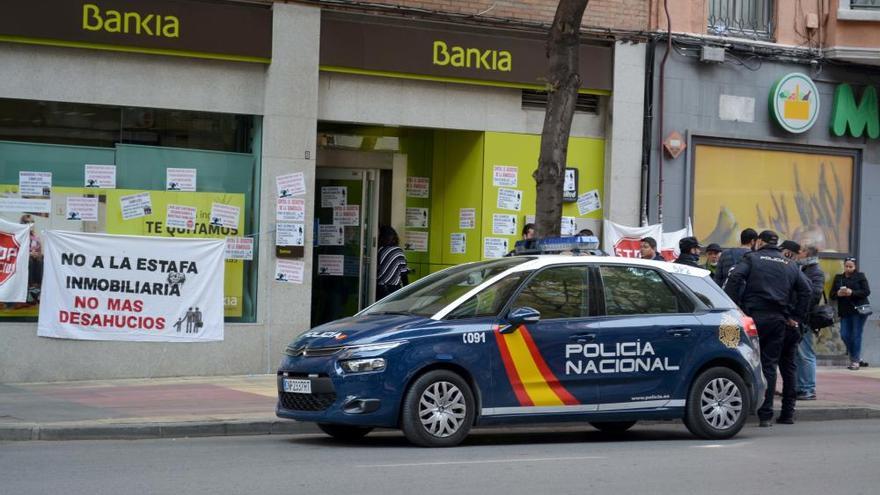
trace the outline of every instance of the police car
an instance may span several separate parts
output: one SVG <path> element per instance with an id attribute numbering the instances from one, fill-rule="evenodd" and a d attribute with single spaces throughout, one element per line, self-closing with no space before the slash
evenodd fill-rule
<path id="1" fill-rule="evenodd" d="M 517 256 L 459 265 L 427 276 L 350 317 L 321 325 L 303 334 L 287 347 L 277 377 L 279 397 L 276 413 L 279 417 L 314 422 L 331 437 L 358 439 L 376 427 L 400 428 L 412 443 L 424 446 L 452 446 L 461 442 L 475 425 L 584 421 L 605 432 L 623 432 L 639 420 L 682 419 L 696 437 L 721 440 L 736 435 L 762 399 L 766 385 L 761 372 L 756 327 L 712 281 L 707 270 L 656 261 L 572 254 L 596 253 L 597 238 L 576 237 L 541 240 L 531 250 L 518 243 Z"/>

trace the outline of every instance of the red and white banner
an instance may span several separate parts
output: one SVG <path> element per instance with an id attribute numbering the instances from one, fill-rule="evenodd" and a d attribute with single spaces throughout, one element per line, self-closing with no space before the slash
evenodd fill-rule
<path id="1" fill-rule="evenodd" d="M 27 298 L 30 239 L 29 231 L 31 225 L 13 223 L 0 219 L 0 302 L 25 302 Z"/>
<path id="2" fill-rule="evenodd" d="M 226 241 L 222 239 L 192 239 L 128 236 L 57 231 L 46 231 L 44 246 L 44 271 L 37 334 L 43 337 L 91 340 L 186 342 L 221 341 L 224 335 L 223 291 Z"/>
<path id="3" fill-rule="evenodd" d="M 662 225 L 658 224 L 641 227 L 633 227 L 622 225 L 607 220 L 603 220 L 603 250 L 610 255 L 623 257 L 640 258 L 640 242 L 643 237 L 651 237 L 659 242 L 662 237 Z"/>

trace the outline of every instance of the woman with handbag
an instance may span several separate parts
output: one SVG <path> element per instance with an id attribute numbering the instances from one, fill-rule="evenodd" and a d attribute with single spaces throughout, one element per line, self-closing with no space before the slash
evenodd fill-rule
<path id="1" fill-rule="evenodd" d="M 841 319 L 840 332 L 850 358 L 851 363 L 847 368 L 851 370 L 858 370 L 860 366 L 864 366 L 868 364 L 861 361 L 861 348 L 862 334 L 867 318 L 872 312 L 867 298 L 870 294 L 870 289 L 865 275 L 857 270 L 856 259 L 851 257 L 844 260 L 844 272 L 835 276 L 830 294 L 830 298 L 838 301 L 838 313 Z"/>

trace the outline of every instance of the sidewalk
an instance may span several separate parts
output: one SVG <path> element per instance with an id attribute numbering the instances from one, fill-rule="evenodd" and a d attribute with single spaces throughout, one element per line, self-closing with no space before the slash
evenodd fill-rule
<path id="1" fill-rule="evenodd" d="M 0 440 L 51 440 L 165 438 L 174 437 L 276 434 L 310 433 L 318 431 L 315 425 L 280 419 L 275 416 L 276 384 L 274 375 L 198 377 L 19 384 L 0 385 Z M 880 418 L 880 368 L 868 368 L 854 372 L 844 369 L 819 368 L 818 390 L 821 400 L 798 402 L 799 421 Z"/>

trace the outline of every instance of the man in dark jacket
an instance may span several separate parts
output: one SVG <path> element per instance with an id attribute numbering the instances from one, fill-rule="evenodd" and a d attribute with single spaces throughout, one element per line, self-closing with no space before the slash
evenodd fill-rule
<path id="1" fill-rule="evenodd" d="M 753 228 L 747 228 L 742 231 L 740 235 L 741 246 L 737 248 L 731 248 L 724 251 L 719 258 L 717 267 L 714 273 L 714 278 L 719 286 L 723 286 L 731 269 L 740 261 L 744 254 L 752 251 L 758 237 L 758 233 Z"/>
<path id="2" fill-rule="evenodd" d="M 796 399 L 796 367 L 795 358 L 797 345 L 800 339 L 799 321 L 805 320 L 811 292 L 810 285 L 793 261 L 786 259 L 778 246 L 778 236 L 774 231 L 766 230 L 760 234 L 756 243 L 757 251 L 743 255 L 741 260 L 730 272 L 724 286 L 725 291 L 755 322 L 759 335 L 762 369 L 767 385 L 764 402 L 757 411 L 761 427 L 771 426 L 773 411 L 773 396 L 775 389 L 777 364 L 780 369 L 783 381 L 783 392 L 782 409 L 776 423 L 793 424 Z"/>
<path id="3" fill-rule="evenodd" d="M 804 323 L 806 328 L 802 335 L 802 339 L 798 347 L 797 360 L 797 400 L 816 400 L 816 358 L 813 346 L 814 332 L 821 330 L 809 328 L 809 317 Z M 820 303 L 824 292 L 825 275 L 819 265 L 818 250 L 815 246 L 807 245 L 801 247 L 798 254 L 797 262 L 802 272 L 809 280 L 812 291 L 808 311 L 808 316 Z"/>
<path id="4" fill-rule="evenodd" d="M 702 247 L 695 237 L 684 237 L 679 242 L 680 256 L 676 259 L 675 263 L 682 264 L 695 267 L 700 268 L 699 262 L 700 254 Z"/>

